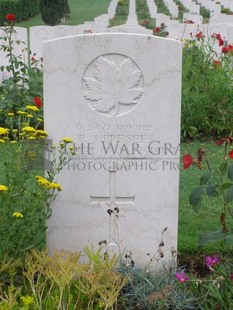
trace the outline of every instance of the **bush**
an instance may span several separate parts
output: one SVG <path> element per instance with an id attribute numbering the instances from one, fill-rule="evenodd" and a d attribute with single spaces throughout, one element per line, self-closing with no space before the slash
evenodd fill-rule
<path id="1" fill-rule="evenodd" d="M 66 14 L 69 14 L 70 12 L 69 6 L 67 0 L 49 0 L 51 1 L 44 0 L 40 0 L 40 8 L 41 16 L 44 22 L 48 25 L 52 26 L 56 25 L 60 23 L 60 19 Z"/>
<path id="2" fill-rule="evenodd" d="M 233 47 L 230 46 L 222 48 L 222 52 L 219 57 L 212 46 L 219 40 L 219 44 L 224 44 L 219 34 L 214 34 L 208 39 L 204 38 L 200 31 L 196 36 L 184 44 L 183 53 L 183 70 L 182 93 L 182 135 L 183 139 L 196 138 L 201 136 L 208 137 L 214 137 L 224 135 L 232 131 L 233 95 L 233 90 L 232 70 L 233 66 L 232 51 Z"/>

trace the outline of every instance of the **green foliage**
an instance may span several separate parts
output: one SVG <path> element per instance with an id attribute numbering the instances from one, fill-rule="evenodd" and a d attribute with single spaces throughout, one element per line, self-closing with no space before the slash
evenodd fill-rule
<path id="1" fill-rule="evenodd" d="M 230 205 L 233 200 L 233 164 L 227 161 L 227 145 L 232 143 L 232 137 L 227 137 L 215 142 L 219 145 L 225 144 L 225 158 L 223 162 L 216 168 L 212 169 L 207 158 L 205 156 L 205 151 L 199 149 L 197 153 L 199 154 L 198 160 L 193 160 L 193 164 L 197 165 L 202 170 L 202 161 L 204 158 L 207 165 L 208 171 L 203 173 L 200 179 L 200 186 L 193 189 L 189 197 L 189 201 L 194 211 L 198 213 L 201 210 L 203 197 L 206 196 L 212 199 L 216 197 L 220 198 L 222 202 L 221 203 L 222 209 L 219 215 L 219 222 L 221 229 L 200 236 L 198 244 L 202 246 L 210 242 L 225 241 L 227 245 L 232 245 L 233 233 L 233 228 L 231 222 L 233 218 L 233 214 L 232 209 Z M 232 158 L 231 152 L 229 152 L 229 157 Z M 210 204 L 213 204 L 212 200 Z"/>
<path id="2" fill-rule="evenodd" d="M 138 23 L 148 29 L 152 29 L 152 31 L 155 27 L 155 20 L 150 17 L 150 15 L 148 7 L 146 2 L 142 0 L 137 0 L 136 3 L 136 11 L 138 19 Z"/>
<path id="3" fill-rule="evenodd" d="M 0 229 L 0 257 L 7 255 L 10 257 L 23 257 L 28 250 L 34 248 L 42 249 L 45 245 L 46 220 L 50 217 L 52 212 L 51 205 L 61 188 L 54 180 L 55 176 L 72 157 L 73 153 L 72 149 L 68 148 L 66 142 L 62 142 L 58 148 L 49 150 L 52 155 L 51 161 L 52 167 L 48 174 L 47 179 L 36 175 L 38 172 L 44 175 L 44 156 L 45 144 L 44 140 L 47 135 L 45 131 L 36 129 L 30 126 L 30 122 L 34 118 L 36 118 L 37 108 L 33 106 L 28 106 L 27 109 L 36 108 L 35 112 L 31 111 L 29 119 L 27 111 L 19 111 L 21 114 L 6 116 L 9 123 L 9 128 L 0 127 L 0 153 L 2 165 L 0 180 L 0 212 L 1 216 Z M 14 124 L 18 125 L 16 128 Z"/>
<path id="4" fill-rule="evenodd" d="M 68 0 L 49 0 L 51 1 L 44 0 L 40 0 L 40 8 L 41 16 L 45 24 L 52 26 L 59 24 L 62 17 L 65 15 L 70 13 L 70 9 L 69 7 Z"/>
<path id="5" fill-rule="evenodd" d="M 212 46 L 217 39 L 211 38 L 207 41 L 203 38 L 196 38 L 185 42 L 183 50 L 183 70 L 182 93 L 182 123 L 181 121 L 182 138 L 185 139 L 195 138 L 203 136 L 207 137 L 223 135 L 232 130 L 232 121 L 231 116 L 233 112 L 233 83 L 232 79 L 233 67 L 233 57 L 229 54 L 222 54 L 219 59 Z M 217 59 L 218 63 L 213 62 Z"/>
<path id="6" fill-rule="evenodd" d="M 23 51 L 21 55 L 17 56 L 14 53 L 14 47 L 24 42 L 12 39 L 16 33 L 13 22 L 9 25 L 6 25 L 1 28 L 3 31 L 3 35 L 0 39 L 4 42 L 0 47 L 0 49 L 5 53 L 10 65 L 0 65 L 0 69 L 3 76 L 8 75 L 8 78 L 5 78 L 0 86 L 0 110 L 3 110 L 14 113 L 18 110 L 25 108 L 27 104 L 32 104 L 35 97 L 36 96 L 42 97 L 42 60 L 36 60 L 34 56 L 28 54 L 26 47 Z M 5 126 L 5 114 L 0 114 L 0 126 Z M 38 117 L 41 116 L 43 112 L 42 108 Z M 27 61 L 28 56 L 31 57 L 31 60 Z"/>
<path id="7" fill-rule="evenodd" d="M 174 0 L 174 1 L 178 6 L 178 18 L 182 23 L 183 21 L 183 14 L 187 12 L 189 12 L 189 10 L 183 5 L 181 1 L 177 0 Z"/>
<path id="8" fill-rule="evenodd" d="M 5 16 L 10 13 L 15 15 L 17 16 L 17 20 L 18 22 L 26 20 L 38 14 L 39 12 L 39 0 L 1 0 L 0 3 L 0 13 L 1 11 L 0 18 L 0 25 L 3 25 L 4 23 Z"/>
<path id="9" fill-rule="evenodd" d="M 162 270 L 154 272 L 150 272 L 144 269 L 138 269 L 122 264 L 119 268 L 122 273 L 126 276 L 128 280 L 126 285 L 123 289 L 119 299 L 119 304 L 123 306 L 123 309 L 143 309 L 147 310 L 160 309 L 196 309 L 196 298 L 189 292 L 181 287 L 177 282 L 174 275 L 174 271 L 171 267 L 169 270 Z"/>
<path id="10" fill-rule="evenodd" d="M 186 288 L 196 297 L 198 304 L 198 309 L 202 310 L 207 309 L 231 309 L 233 300 L 232 272 L 232 262 L 226 260 L 221 262 L 213 267 L 210 267 L 210 271 L 204 279 L 198 279 L 195 275 L 193 279 L 186 283 Z"/>
<path id="11" fill-rule="evenodd" d="M 92 310 L 109 309 L 113 309 L 122 288 L 126 283 L 126 278 L 114 269 L 118 261 L 118 257 L 104 258 L 100 255 L 101 248 L 96 252 L 92 249 L 85 249 L 89 256 L 89 262 L 80 264 L 79 259 L 82 253 L 74 253 L 67 251 L 55 251 L 52 255 L 48 255 L 47 251 L 41 251 L 33 250 L 27 254 L 22 265 L 17 261 L 9 260 L 11 261 L 1 260 L 0 267 L 0 271 L 8 281 L 8 285 L 3 279 L 0 279 L 0 308 L 5 309 L 44 310 L 42 309 L 59 310 L 71 310 L 75 309 L 79 310 L 88 309 Z M 98 264 L 96 264 L 96 257 L 98 257 Z M 20 284 L 18 280 L 20 277 Z"/>
<path id="12" fill-rule="evenodd" d="M 171 15 L 164 1 L 162 0 L 155 0 L 155 3 L 157 7 L 157 13 L 162 13 L 166 15 L 171 16 Z"/>
<path id="13" fill-rule="evenodd" d="M 117 7 L 116 9 L 115 16 L 111 19 L 109 21 L 109 25 L 110 27 L 117 26 L 123 24 L 125 24 L 129 13 L 129 0 L 126 0 L 122 1 L 118 1 Z"/>

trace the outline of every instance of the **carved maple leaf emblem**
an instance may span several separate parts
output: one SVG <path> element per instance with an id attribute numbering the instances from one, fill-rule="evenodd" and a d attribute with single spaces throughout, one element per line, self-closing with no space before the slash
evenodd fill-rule
<path id="1" fill-rule="evenodd" d="M 96 61 L 94 68 L 93 77 L 85 77 L 84 80 L 85 89 L 84 96 L 85 98 L 94 102 L 93 109 L 98 112 L 114 115 L 117 115 L 118 111 L 119 105 L 135 105 L 143 93 L 143 89 L 139 86 L 142 79 L 142 73 L 130 58 L 126 58 L 118 62 L 114 61 L 102 56 L 100 56 Z"/>

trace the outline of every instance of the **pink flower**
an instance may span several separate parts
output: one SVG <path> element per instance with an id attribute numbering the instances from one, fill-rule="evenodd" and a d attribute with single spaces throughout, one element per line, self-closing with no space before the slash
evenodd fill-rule
<path id="1" fill-rule="evenodd" d="M 211 267 L 220 262 L 220 259 L 218 255 L 213 255 L 211 256 L 207 256 L 205 259 L 205 263 L 208 268 Z"/>
<path id="2" fill-rule="evenodd" d="M 189 279 L 185 272 L 179 272 L 181 273 L 176 273 L 176 275 L 175 275 L 177 279 L 180 283 L 183 283 L 189 280 Z"/>
<path id="3" fill-rule="evenodd" d="M 231 274 L 230 277 L 231 280 L 233 280 L 233 274 Z"/>

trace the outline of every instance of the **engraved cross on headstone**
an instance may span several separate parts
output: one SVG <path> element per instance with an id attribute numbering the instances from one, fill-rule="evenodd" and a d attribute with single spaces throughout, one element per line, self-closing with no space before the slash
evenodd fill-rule
<path id="1" fill-rule="evenodd" d="M 94 196 L 90 195 L 91 200 L 91 204 L 96 204 L 105 203 L 110 205 L 110 207 L 114 208 L 118 205 L 123 204 L 134 204 L 135 200 L 135 196 L 128 197 L 124 196 L 120 196 L 122 197 L 116 195 L 116 171 L 109 171 L 110 183 L 110 195 L 106 197 L 100 196 Z"/>

